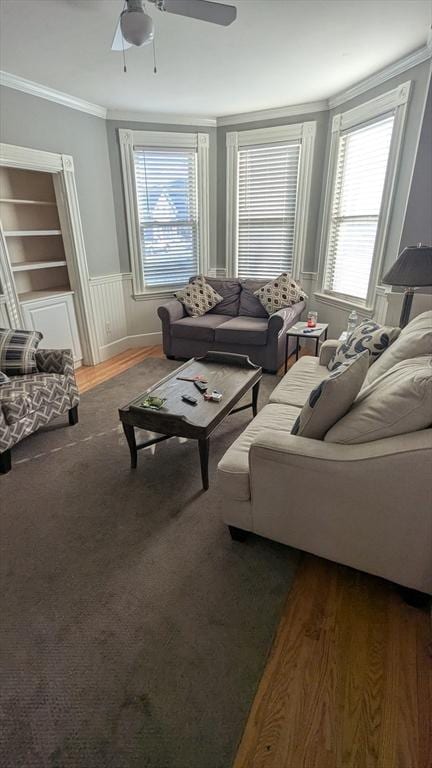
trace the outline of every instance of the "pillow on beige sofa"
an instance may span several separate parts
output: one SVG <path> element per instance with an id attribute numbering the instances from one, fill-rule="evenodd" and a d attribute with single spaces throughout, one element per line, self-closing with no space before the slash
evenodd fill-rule
<path id="1" fill-rule="evenodd" d="M 208 284 L 203 276 L 198 276 L 189 283 L 185 288 L 174 293 L 175 297 L 183 304 L 188 315 L 192 317 L 201 317 L 223 300 L 223 297 L 219 294 Z"/>
<path id="2" fill-rule="evenodd" d="M 370 368 L 366 377 L 364 386 L 371 384 L 384 373 L 388 371 L 401 361 L 425 355 L 432 355 L 432 311 L 427 311 L 413 319 L 406 327 L 402 329 L 400 335 L 376 362 Z"/>
<path id="3" fill-rule="evenodd" d="M 323 439 L 328 430 L 348 411 L 360 390 L 367 372 L 369 363 L 369 354 L 366 350 L 347 362 L 341 364 L 337 370 L 332 373 L 311 391 L 308 399 L 304 405 L 291 430 L 292 434 L 315 439 Z"/>
<path id="4" fill-rule="evenodd" d="M 396 327 L 382 326 L 372 320 L 364 320 L 348 335 L 347 339 L 338 346 L 334 355 L 327 366 L 330 371 L 335 370 L 344 362 L 354 357 L 361 352 L 367 350 L 369 354 L 369 365 L 375 362 L 380 355 L 393 343 L 400 333 L 400 329 Z"/>
<path id="5" fill-rule="evenodd" d="M 432 356 L 424 356 L 400 362 L 369 386 L 364 387 L 347 414 L 331 428 L 325 437 L 325 441 L 333 443 L 357 444 L 417 431 L 432 426 Z"/>

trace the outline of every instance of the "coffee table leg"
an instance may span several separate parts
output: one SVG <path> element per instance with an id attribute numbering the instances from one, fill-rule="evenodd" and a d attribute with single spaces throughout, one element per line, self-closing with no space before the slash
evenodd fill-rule
<path id="1" fill-rule="evenodd" d="M 123 427 L 127 442 L 129 446 L 131 458 L 131 468 L 134 469 L 137 467 L 137 451 L 135 435 L 134 427 L 131 425 L 123 422 Z"/>
<path id="2" fill-rule="evenodd" d="M 201 469 L 202 481 L 203 486 L 204 490 L 208 490 L 209 486 L 208 468 L 210 439 L 208 438 L 206 439 L 201 439 L 198 441 L 199 445 L 199 449 Z"/>
<path id="3" fill-rule="evenodd" d="M 253 386 L 252 393 L 252 406 L 253 414 L 254 418 L 257 414 L 258 410 L 258 400 L 260 385 L 260 381 L 259 381 Z"/>

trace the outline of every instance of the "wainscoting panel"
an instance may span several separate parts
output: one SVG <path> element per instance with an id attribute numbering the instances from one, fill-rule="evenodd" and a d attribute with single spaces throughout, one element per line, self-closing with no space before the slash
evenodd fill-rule
<path id="1" fill-rule="evenodd" d="M 120 273 L 90 278 L 90 286 L 97 326 L 96 330 L 99 349 L 99 361 L 103 361 L 132 347 L 150 346 L 161 343 L 160 323 L 157 313 L 157 306 L 164 300 L 135 301 L 132 296 L 132 277 L 130 273 Z"/>

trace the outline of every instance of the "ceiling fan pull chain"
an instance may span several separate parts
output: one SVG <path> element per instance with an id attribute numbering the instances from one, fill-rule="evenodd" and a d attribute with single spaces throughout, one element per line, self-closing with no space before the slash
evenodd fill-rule
<path id="1" fill-rule="evenodd" d="M 123 69 L 124 73 L 127 73 L 126 56 L 125 52 L 124 39 L 122 35 L 122 46 L 123 64 Z"/>
<path id="2" fill-rule="evenodd" d="M 153 48 L 153 60 L 154 66 L 153 70 L 154 74 L 157 74 L 156 54 L 155 42 L 155 39 L 154 37 L 152 42 Z"/>

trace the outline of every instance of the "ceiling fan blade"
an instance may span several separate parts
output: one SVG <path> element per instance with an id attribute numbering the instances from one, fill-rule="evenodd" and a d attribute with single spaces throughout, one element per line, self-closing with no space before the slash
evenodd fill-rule
<path id="1" fill-rule="evenodd" d="M 120 24 L 120 18 L 119 18 L 113 39 L 112 43 L 111 50 L 116 51 L 121 51 L 128 48 L 132 47 L 130 43 L 126 41 L 123 37 Z"/>
<path id="2" fill-rule="evenodd" d="M 224 26 L 228 26 L 236 19 L 237 11 L 236 7 L 206 0 L 164 0 L 163 5 L 163 9 L 167 12 L 217 24 Z"/>

